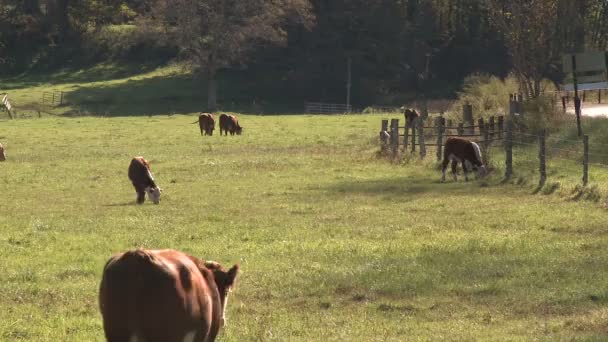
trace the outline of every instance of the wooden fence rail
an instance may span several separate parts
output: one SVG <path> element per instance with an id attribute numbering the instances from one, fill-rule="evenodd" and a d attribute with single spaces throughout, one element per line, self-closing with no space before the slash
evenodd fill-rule
<path id="1" fill-rule="evenodd" d="M 352 110 L 352 105 L 330 103 L 314 102 L 305 102 L 305 112 L 313 114 L 333 114 L 350 113 Z"/>

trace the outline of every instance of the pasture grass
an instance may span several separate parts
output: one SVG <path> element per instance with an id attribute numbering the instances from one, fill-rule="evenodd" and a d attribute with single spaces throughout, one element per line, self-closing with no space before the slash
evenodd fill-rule
<path id="1" fill-rule="evenodd" d="M 330 116 L 272 116 L 240 115 L 244 135 L 201 137 L 191 115 L 51 118 L 6 121 L 0 122 L 0 140 L 6 145 L 8 161 L 0 163 L 0 340 L 65 341 L 103 341 L 102 325 L 97 304 L 97 292 L 104 263 L 114 253 L 137 247 L 177 249 L 227 265 L 238 262 L 243 268 L 227 309 L 228 326 L 221 332 L 222 341 L 340 341 L 469 340 L 603 340 L 608 338 L 608 264 L 606 212 L 602 207 L 604 178 L 595 178 L 599 199 L 573 200 L 549 191 L 537 191 L 532 166 L 517 159 L 513 181 L 503 183 L 500 152 L 494 151 L 495 171 L 486 181 L 438 183 L 440 172 L 431 157 L 422 163 L 413 158 L 396 163 L 378 155 L 377 136 L 380 116 L 364 115 Z M 145 155 L 163 192 L 161 204 L 134 205 L 135 194 L 126 174 L 128 163 L 134 155 Z M 575 184 L 577 180 L 549 178 L 552 183 Z M 523 151 L 535 156 L 531 146 Z"/>

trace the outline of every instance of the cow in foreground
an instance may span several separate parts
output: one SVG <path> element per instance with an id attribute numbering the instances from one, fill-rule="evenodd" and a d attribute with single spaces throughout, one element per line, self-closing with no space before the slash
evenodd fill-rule
<path id="1" fill-rule="evenodd" d="M 484 176 L 487 172 L 482 160 L 481 152 L 477 143 L 461 138 L 456 138 L 452 137 L 447 139 L 444 149 L 444 158 L 442 164 L 442 172 L 441 181 L 444 183 L 447 166 L 451 160 L 452 166 L 452 171 L 455 182 L 457 179 L 457 164 L 462 163 L 465 179 L 465 181 L 468 181 L 468 171 L 475 169 L 478 176 Z"/>
<path id="2" fill-rule="evenodd" d="M 137 204 L 144 204 L 146 192 L 148 194 L 148 198 L 155 204 L 159 204 L 160 200 L 161 190 L 156 184 L 150 169 L 148 161 L 140 156 L 133 158 L 128 169 L 128 176 L 132 183 L 137 194 L 136 200 Z"/>
<path id="3" fill-rule="evenodd" d="M 105 335 L 108 342 L 129 342 L 134 341 L 157 342 L 210 342 L 215 340 L 221 327 L 225 325 L 225 310 L 229 293 L 235 282 L 239 268 L 238 264 L 227 270 L 214 261 L 205 261 L 175 250 L 151 250 L 137 249 L 113 256 L 107 262 L 104 268 L 99 293 L 99 302 Z"/>
<path id="4" fill-rule="evenodd" d="M 222 135 L 222 130 L 227 136 L 229 132 L 232 135 L 236 134 L 240 136 L 242 132 L 242 128 L 238 122 L 238 118 L 234 115 L 221 114 L 219 119 L 220 131 L 220 135 Z"/>
<path id="5" fill-rule="evenodd" d="M 208 135 L 212 137 L 215 126 L 215 120 L 213 114 L 209 113 L 200 113 L 198 122 L 199 124 L 201 135 Z"/>
<path id="6" fill-rule="evenodd" d="M 5 161 L 6 159 L 5 151 L 3 146 L 0 142 L 0 161 Z"/>

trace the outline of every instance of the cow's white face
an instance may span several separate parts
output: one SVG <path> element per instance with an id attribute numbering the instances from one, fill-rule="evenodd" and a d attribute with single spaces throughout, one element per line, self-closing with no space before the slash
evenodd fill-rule
<path id="1" fill-rule="evenodd" d="M 481 165 L 481 166 L 477 168 L 477 173 L 478 177 L 482 178 L 486 176 L 487 174 L 487 169 L 485 165 Z"/>
<path id="2" fill-rule="evenodd" d="M 146 190 L 149 199 L 155 204 L 159 204 L 160 202 L 160 197 L 162 190 L 162 189 L 158 187 L 153 188 L 148 187 Z"/>

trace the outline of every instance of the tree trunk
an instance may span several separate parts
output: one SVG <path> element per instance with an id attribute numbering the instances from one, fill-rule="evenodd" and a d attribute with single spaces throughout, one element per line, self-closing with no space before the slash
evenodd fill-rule
<path id="1" fill-rule="evenodd" d="M 39 0 L 24 0 L 22 5 L 22 9 L 25 14 L 31 15 L 35 15 L 40 14 L 40 7 Z"/>
<path id="2" fill-rule="evenodd" d="M 56 28 L 58 32 L 60 37 L 65 36 L 69 29 L 69 21 L 68 12 L 69 0 L 47 0 L 47 14 L 52 25 Z"/>

